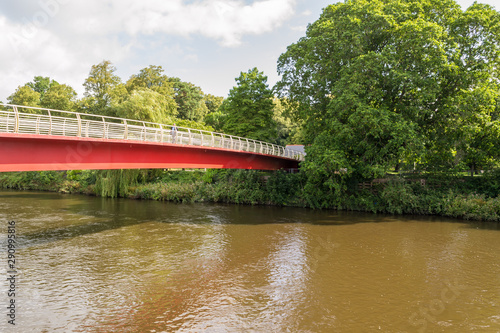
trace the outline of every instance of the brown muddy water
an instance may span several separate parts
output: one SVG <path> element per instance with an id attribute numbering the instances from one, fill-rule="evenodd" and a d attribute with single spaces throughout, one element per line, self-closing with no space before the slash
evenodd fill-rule
<path id="1" fill-rule="evenodd" d="M 423 332 L 500 332 L 500 225 L 476 223 L 433 217 L 404 217 L 288 208 L 203 204 L 181 204 L 31 192 L 2 191 L 0 195 L 0 332 Z M 8 280 L 8 231 L 16 235 L 14 284 Z M 15 301 L 15 326 L 9 323 L 9 303 Z M 8 228 L 10 221 L 15 221 L 15 228 Z M 8 294 L 15 287 L 15 296 Z"/>

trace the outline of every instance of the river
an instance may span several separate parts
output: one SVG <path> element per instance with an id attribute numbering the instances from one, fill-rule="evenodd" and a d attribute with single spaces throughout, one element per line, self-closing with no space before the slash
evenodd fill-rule
<path id="1" fill-rule="evenodd" d="M 406 217 L 274 207 L 203 204 L 186 204 L 101 198 L 51 193 L 4 191 L 0 193 L 1 256 L 0 332 L 334 332 L 500 332 L 500 225 L 460 221 L 434 217 Z M 8 296 L 12 281 L 8 281 L 8 223 L 13 221 L 16 226 L 10 229 L 17 237 L 15 247 L 15 296 Z M 15 301 L 14 326 L 8 322 L 10 301 Z"/>

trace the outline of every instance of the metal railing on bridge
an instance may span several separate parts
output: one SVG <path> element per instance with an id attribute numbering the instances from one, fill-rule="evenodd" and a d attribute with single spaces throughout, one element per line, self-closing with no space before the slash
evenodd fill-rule
<path id="1" fill-rule="evenodd" d="M 128 119 L 42 108 L 13 105 L 0 103 L 0 133 L 11 133 L 45 135 L 87 138 L 131 140 L 161 143 L 171 143 L 185 145 L 220 148 L 257 153 L 299 160 L 304 160 L 304 154 L 281 146 L 251 139 L 203 130 L 179 127 L 173 130 L 173 125 L 168 125 Z"/>

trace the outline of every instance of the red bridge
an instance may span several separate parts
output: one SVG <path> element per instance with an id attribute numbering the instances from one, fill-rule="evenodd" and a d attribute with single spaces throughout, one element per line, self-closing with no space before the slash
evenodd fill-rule
<path id="1" fill-rule="evenodd" d="M 300 161 L 304 160 L 304 154 L 290 149 L 264 142 L 218 133 L 186 128 L 174 128 L 170 125 L 158 124 L 126 119 L 47 109 L 0 104 L 0 150 L 0 172 L 24 171 L 102 169 L 175 168 L 212 168 L 272 170 L 297 168 Z"/>

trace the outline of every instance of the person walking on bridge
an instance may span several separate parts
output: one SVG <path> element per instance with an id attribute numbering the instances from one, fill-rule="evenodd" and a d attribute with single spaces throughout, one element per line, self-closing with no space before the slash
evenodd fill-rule
<path id="1" fill-rule="evenodd" d="M 171 133 L 172 143 L 176 143 L 176 136 L 177 128 L 175 123 L 174 123 L 171 129 Z"/>

